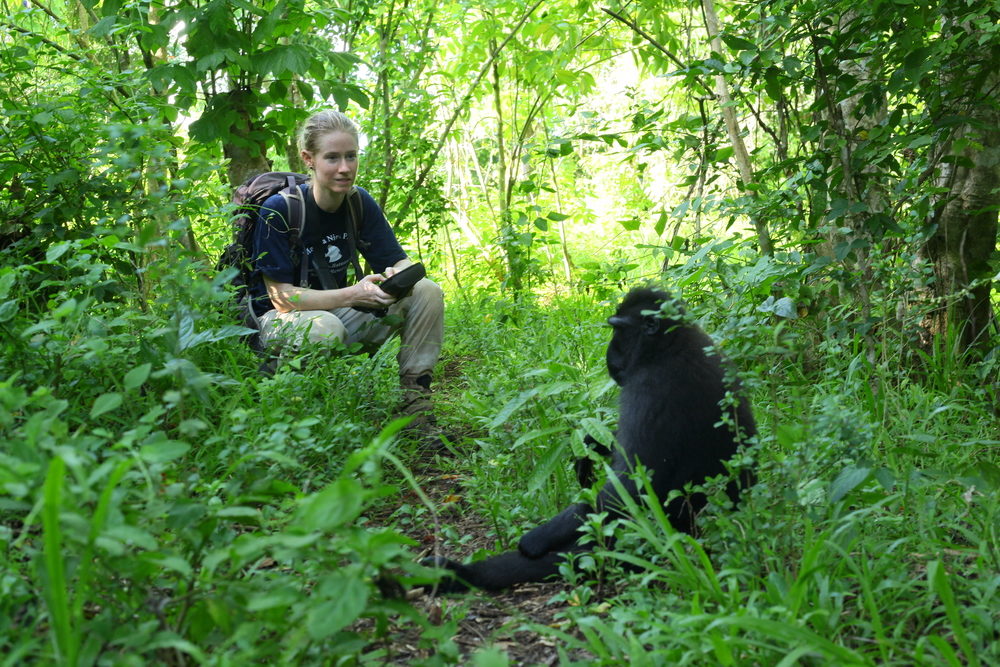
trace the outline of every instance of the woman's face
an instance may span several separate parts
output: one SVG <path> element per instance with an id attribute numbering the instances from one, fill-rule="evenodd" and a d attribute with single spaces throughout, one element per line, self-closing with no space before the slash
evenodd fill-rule
<path id="1" fill-rule="evenodd" d="M 308 166 L 314 169 L 314 185 L 336 193 L 349 193 L 356 177 L 358 166 L 358 143 L 352 134 L 340 131 L 333 131 L 320 136 L 316 152 L 302 151 L 302 158 Z"/>

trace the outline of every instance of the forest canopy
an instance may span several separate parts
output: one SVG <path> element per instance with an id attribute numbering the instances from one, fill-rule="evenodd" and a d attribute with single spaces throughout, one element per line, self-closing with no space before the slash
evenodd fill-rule
<path id="1" fill-rule="evenodd" d="M 496 663 L 571 660 L 615 662 L 646 656 L 655 664 L 986 664 L 998 661 L 998 619 L 989 601 L 998 581 L 1000 370 L 998 215 L 1000 208 L 1000 3 L 958 0 L 614 2 L 215 0 L 4 0 L 0 28 L 0 470 L 0 652 L 10 659 L 68 663 L 386 660 Z M 615 428 L 614 391 L 604 367 L 605 321 L 624 292 L 651 283 L 678 294 L 739 370 L 761 429 L 751 453 L 760 473 L 753 497 L 731 515 L 706 513 L 704 537 L 682 539 L 652 518 L 623 525 L 615 549 L 599 550 L 560 587 L 543 588 L 549 617 L 522 610 L 535 638 L 517 650 L 511 628 L 469 642 L 463 620 L 483 603 L 396 599 L 381 584 L 389 578 L 411 587 L 434 579 L 416 558 L 429 542 L 476 558 L 499 550 L 581 493 L 568 466 L 588 436 L 608 439 Z M 231 276 L 215 266 L 232 233 L 232 190 L 256 172 L 306 170 L 296 137 L 303 120 L 321 109 L 341 109 L 361 127 L 359 183 L 376 199 L 407 252 L 446 290 L 446 334 L 435 405 L 452 455 L 429 456 L 393 422 L 392 349 L 328 359 L 309 349 L 268 376 L 234 316 Z M 651 586 L 618 569 L 639 561 Z"/>

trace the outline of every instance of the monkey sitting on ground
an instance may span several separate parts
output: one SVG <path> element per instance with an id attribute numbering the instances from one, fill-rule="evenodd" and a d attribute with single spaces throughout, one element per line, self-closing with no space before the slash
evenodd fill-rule
<path id="1" fill-rule="evenodd" d="M 614 331 L 605 356 L 611 378 L 621 387 L 617 441 L 611 468 L 621 485 L 632 498 L 638 498 L 636 483 L 628 474 L 639 462 L 650 472 L 652 488 L 659 499 L 666 499 L 671 491 L 727 472 L 723 463 L 735 454 L 739 445 L 757 433 L 750 405 L 707 335 L 695 325 L 683 321 L 683 312 L 667 292 L 644 288 L 629 292 L 609 322 Z M 467 565 L 443 558 L 427 559 L 426 564 L 450 570 L 437 589 L 444 592 L 464 591 L 470 586 L 497 591 L 519 583 L 541 581 L 557 573 L 568 554 L 584 552 L 591 547 L 579 544 L 580 530 L 590 512 L 607 512 L 611 518 L 622 517 L 623 503 L 610 479 L 599 492 L 595 504 L 575 503 L 550 520 L 526 533 L 519 541 L 518 549 Z M 675 530 L 694 533 L 696 517 L 707 501 L 702 493 L 673 499 L 666 507 L 666 514 Z M 741 489 L 753 484 L 753 472 L 745 470 L 727 486 L 727 494 L 735 504 Z M 581 458 L 576 467 L 581 483 L 589 486 L 593 463 Z"/>

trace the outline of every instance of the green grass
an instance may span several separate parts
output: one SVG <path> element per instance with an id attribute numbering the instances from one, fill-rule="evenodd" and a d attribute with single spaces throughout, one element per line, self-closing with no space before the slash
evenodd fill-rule
<path id="1" fill-rule="evenodd" d="M 810 375 L 780 359 L 778 365 L 755 335 L 769 335 L 764 328 L 749 331 L 750 352 L 735 359 L 749 375 L 762 435 L 753 455 L 761 472 L 759 484 L 736 513 L 714 508 L 704 519 L 705 534 L 700 544 L 673 533 L 654 506 L 638 513 L 641 519 L 620 528 L 619 551 L 595 553 L 594 570 L 621 562 L 643 565 L 643 574 L 623 574 L 610 599 L 600 594 L 593 576 L 576 575 L 580 587 L 571 597 L 591 603 L 568 607 L 564 613 L 572 632 L 536 627 L 572 648 L 587 649 L 604 664 L 990 664 L 1000 660 L 997 640 L 1000 624 L 992 599 L 1000 582 L 1000 552 L 997 544 L 999 423 L 969 372 L 955 367 L 950 382 L 922 382 L 903 375 L 889 363 L 876 366 L 836 345 Z M 608 309 L 577 298 L 544 305 L 522 304 L 507 326 L 526 377 L 511 372 L 513 349 L 486 352 L 495 334 L 494 325 L 469 311 L 451 314 L 461 321 L 461 339 L 452 344 L 477 361 L 466 368 L 468 404 L 485 413 L 485 431 L 469 461 L 470 502 L 494 520 L 499 545 L 510 545 L 524 529 L 548 517 L 578 495 L 565 463 L 589 416 L 610 425 L 614 392 L 608 388 L 601 365 L 607 331 L 599 326 Z"/>
<path id="2" fill-rule="evenodd" d="M 0 649 L 5 664 L 32 661 L 69 664 L 246 662 L 327 663 L 386 657 L 385 638 L 406 627 L 444 663 L 461 661 L 453 635 L 467 604 L 451 599 L 437 626 L 403 601 L 383 598 L 378 585 L 388 573 L 409 586 L 426 579 L 402 530 L 433 521 L 437 507 L 414 490 L 413 468 L 427 465 L 426 453 L 394 432 L 395 346 L 390 344 L 373 357 L 314 354 L 299 356 L 269 378 L 257 373 L 258 360 L 235 338 L 218 306 L 228 297 L 199 282 L 163 301 L 199 304 L 197 309 L 138 312 L 91 300 L 81 275 L 95 268 L 67 250 L 65 279 L 52 282 L 54 309 L 25 300 L 5 310 L 0 407 Z M 730 510 L 716 485 L 699 542 L 672 532 L 654 501 L 638 500 L 633 522 L 616 526 L 619 547 L 581 557 L 557 624 L 534 627 L 567 651 L 586 650 L 600 664 L 786 665 L 803 664 L 991 664 L 1000 662 L 996 605 L 1000 552 L 997 545 L 1000 424 L 983 387 L 983 365 L 964 368 L 934 350 L 916 367 L 889 357 L 870 362 L 861 343 L 849 337 L 823 337 L 806 323 L 775 328 L 767 315 L 688 286 L 688 301 L 708 330 L 719 333 L 751 392 L 762 434 L 752 452 L 761 480 L 738 510 Z M 439 417 L 447 430 L 461 434 L 456 457 L 438 462 L 463 474 L 465 506 L 489 519 L 487 542 L 500 549 L 580 495 L 569 462 L 583 453 L 583 435 L 605 436 L 614 427 L 616 391 L 602 360 L 615 294 L 507 299 L 485 292 L 466 293 L 448 304 L 446 350 L 437 381 Z M 446 515 L 436 518 L 450 549 L 471 539 L 450 527 Z M 623 563 L 642 566 L 639 573 L 618 572 Z"/>

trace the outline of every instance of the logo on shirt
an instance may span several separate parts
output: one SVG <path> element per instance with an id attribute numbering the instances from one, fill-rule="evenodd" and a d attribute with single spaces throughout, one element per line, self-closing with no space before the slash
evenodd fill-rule
<path id="1" fill-rule="evenodd" d="M 342 253 L 339 247 L 335 245 L 328 245 L 326 252 L 327 261 L 332 265 L 342 258 Z"/>

